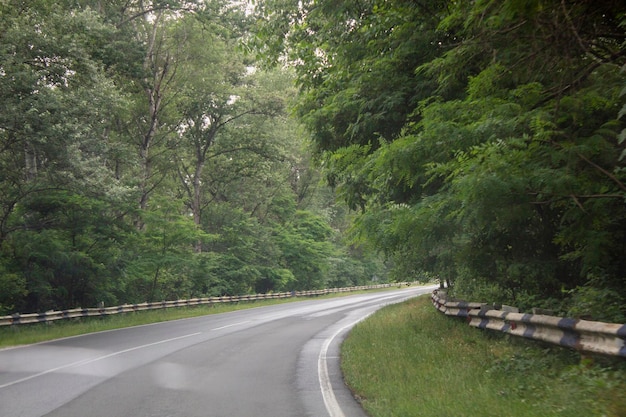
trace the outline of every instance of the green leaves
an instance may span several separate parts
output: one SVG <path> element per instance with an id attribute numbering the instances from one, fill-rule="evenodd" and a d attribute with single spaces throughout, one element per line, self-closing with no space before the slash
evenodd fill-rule
<path id="1" fill-rule="evenodd" d="M 360 264 L 340 243 L 337 230 L 344 227 L 344 211 L 335 207 L 329 191 L 318 182 L 319 175 L 310 164 L 311 152 L 302 126 L 287 112 L 296 95 L 292 70 L 262 70 L 241 45 L 250 38 L 250 17 L 240 6 L 220 0 L 143 2 L 139 1 L 9 1 L 0 2 L 0 243 L 0 315 L 13 310 L 30 311 L 133 302 L 228 294 L 318 288 L 327 282 L 332 257 Z M 349 126 L 357 136 L 367 125 L 367 120 Z M 365 274 L 355 274 L 350 280 L 370 280 Z M 354 7 L 346 1 L 343 12 L 351 14 Z M 293 3 L 283 5 L 293 13 Z"/>
<path id="2" fill-rule="evenodd" d="M 26 288 L 26 281 L 23 276 L 17 273 L 8 272 L 4 267 L 0 271 L 0 315 L 6 315 L 12 313 L 14 310 L 15 306 L 28 292 Z"/>
<path id="3" fill-rule="evenodd" d="M 333 248 L 329 240 L 332 231 L 326 222 L 320 217 L 304 211 L 298 211 L 294 217 L 279 233 L 277 237 L 277 242 L 282 254 L 285 267 L 292 271 L 295 278 L 291 283 L 291 289 L 297 290 L 310 289 L 322 289 L 326 284 L 330 258 L 333 254 Z"/>
<path id="4" fill-rule="evenodd" d="M 398 278 L 426 275 L 457 281 L 459 292 L 479 296 L 481 288 L 498 289 L 506 302 L 531 297 L 563 298 L 562 288 L 584 287 L 594 274 L 602 275 L 609 294 L 623 293 L 625 188 L 623 104 L 623 11 L 609 1 L 590 8 L 586 2 L 535 1 L 529 2 L 510 1 L 398 2 L 365 2 L 333 12 L 325 1 L 302 4 L 295 29 L 278 33 L 298 58 L 294 62 L 304 95 L 298 109 L 321 153 L 327 180 L 352 210 L 360 210 L 353 229 L 355 242 L 372 245 L 387 255 Z"/>

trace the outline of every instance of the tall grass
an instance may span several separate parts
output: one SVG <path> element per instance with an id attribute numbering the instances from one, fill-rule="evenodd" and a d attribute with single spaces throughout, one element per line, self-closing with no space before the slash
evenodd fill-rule
<path id="1" fill-rule="evenodd" d="M 463 320 L 444 316 L 432 307 L 429 298 L 425 296 L 385 308 L 355 327 L 342 346 L 342 367 L 345 379 L 371 417 L 452 416 L 544 417 L 557 416 L 588 417 L 626 417 L 626 363 L 621 360 L 599 363 L 581 362 L 580 357 L 574 352 L 504 335 L 471 328 Z"/>

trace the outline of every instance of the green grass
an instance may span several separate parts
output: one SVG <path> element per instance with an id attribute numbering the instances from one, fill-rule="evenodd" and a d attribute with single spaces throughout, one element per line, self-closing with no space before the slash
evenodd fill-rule
<path id="1" fill-rule="evenodd" d="M 470 327 L 461 319 L 444 316 L 432 307 L 429 297 L 425 296 L 384 308 L 354 328 L 342 346 L 342 367 L 346 381 L 371 417 L 487 416 L 508 417 L 527 416 L 540 417 L 561 416 L 584 417 L 602 416 L 611 417 L 626 416 L 626 363 L 621 359 L 604 360 L 596 357 L 593 363 L 588 359 L 581 361 L 577 353 L 557 347 L 552 347 L 490 331 L 483 331 Z"/>

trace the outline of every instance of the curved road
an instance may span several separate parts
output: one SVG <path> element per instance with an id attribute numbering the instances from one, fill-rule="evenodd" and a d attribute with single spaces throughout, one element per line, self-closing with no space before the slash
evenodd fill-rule
<path id="1" fill-rule="evenodd" d="M 21 347 L 0 350 L 0 417 L 174 417 L 301 417 L 365 417 L 364 413 L 343 383 L 339 368 L 339 344 L 353 325 L 384 305 L 399 302 L 419 294 L 431 292 L 435 287 L 429 286 L 354 295 L 329 299 L 309 300 L 92 334 Z"/>

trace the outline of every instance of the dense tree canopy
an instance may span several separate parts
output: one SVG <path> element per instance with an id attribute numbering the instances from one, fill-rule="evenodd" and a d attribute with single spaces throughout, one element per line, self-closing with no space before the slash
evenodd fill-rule
<path id="1" fill-rule="evenodd" d="M 575 315 L 588 314 L 598 319 L 626 320 L 626 189 L 625 151 L 626 11 L 621 1 L 552 0 L 456 1 L 428 0 L 303 1 L 265 0 L 258 5 L 259 21 L 256 42 L 269 61 L 294 67 L 301 92 L 297 112 L 312 134 L 316 152 L 328 181 L 351 208 L 360 212 L 352 228 L 355 241 L 385 252 L 399 278 L 435 277 L 448 282 L 459 296 L 514 303 L 521 307 L 542 306 Z"/>
<path id="2" fill-rule="evenodd" d="M 621 2 L 576 0 L 418 0 L 264 0 L 248 4 L 219 0 L 62 0 L 6 1 L 0 3 L 0 313 L 210 295 L 317 288 L 386 279 L 385 270 L 370 249 L 383 253 L 395 279 L 441 279 L 460 297 L 551 308 L 564 313 L 618 321 L 626 321 L 626 34 L 626 11 Z M 348 229 L 351 239 L 348 246 L 341 233 Z"/>
<path id="3" fill-rule="evenodd" d="M 288 113 L 296 92 L 290 70 L 261 70 L 244 46 L 253 18 L 242 6 L 221 0 L 110 0 L 0 1 L 0 314 L 125 303 L 213 295 L 318 288 L 339 283 L 351 285 L 369 282 L 373 276 L 384 276 L 380 263 L 344 246 L 340 237 L 346 213 L 336 208 L 331 194 L 318 184 L 302 126 Z M 355 263 L 361 272 L 339 280 L 339 263 Z"/>

